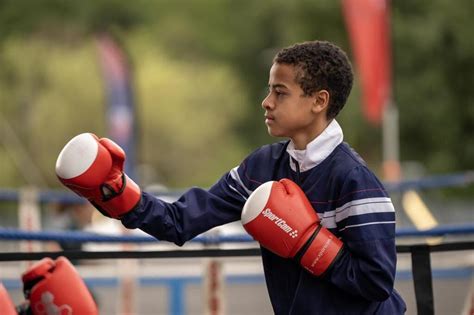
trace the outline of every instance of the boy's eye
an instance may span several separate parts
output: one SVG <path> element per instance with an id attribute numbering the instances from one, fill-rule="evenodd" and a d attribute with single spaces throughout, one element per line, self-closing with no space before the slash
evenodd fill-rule
<path id="1" fill-rule="evenodd" d="M 283 92 L 278 90 L 275 90 L 275 94 L 278 96 L 286 95 L 287 94 Z"/>
<path id="2" fill-rule="evenodd" d="M 283 96 L 288 94 L 287 93 L 278 88 L 274 88 L 270 87 L 268 89 L 268 93 L 270 94 L 274 93 L 277 97 Z"/>

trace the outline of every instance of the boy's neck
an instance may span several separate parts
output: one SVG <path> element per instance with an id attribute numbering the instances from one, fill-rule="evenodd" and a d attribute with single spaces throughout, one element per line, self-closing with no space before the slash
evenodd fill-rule
<path id="1" fill-rule="evenodd" d="M 296 137 L 290 139 L 293 141 L 296 150 L 305 150 L 308 144 L 318 137 L 328 126 L 331 122 L 333 120 L 327 120 L 325 119 L 315 124 L 314 123 L 314 128 L 309 131 L 309 132 L 305 134 L 301 134 Z"/>

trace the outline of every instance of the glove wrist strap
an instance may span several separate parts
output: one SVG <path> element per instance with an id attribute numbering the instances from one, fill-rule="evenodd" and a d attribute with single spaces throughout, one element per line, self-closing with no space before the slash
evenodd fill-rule
<path id="1" fill-rule="evenodd" d="M 343 247 L 343 243 L 333 234 L 328 230 L 320 225 L 311 238 L 300 252 L 299 262 L 303 267 L 311 273 L 317 276 L 321 276 L 333 263 L 337 258 Z"/>

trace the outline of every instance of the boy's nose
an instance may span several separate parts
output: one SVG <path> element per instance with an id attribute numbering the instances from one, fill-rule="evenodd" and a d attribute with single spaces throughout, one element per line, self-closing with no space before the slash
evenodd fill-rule
<path id="1" fill-rule="evenodd" d="M 264 98 L 261 105 L 263 107 L 261 108 L 267 109 L 271 109 L 273 107 L 269 99 L 269 96 L 268 96 Z"/>

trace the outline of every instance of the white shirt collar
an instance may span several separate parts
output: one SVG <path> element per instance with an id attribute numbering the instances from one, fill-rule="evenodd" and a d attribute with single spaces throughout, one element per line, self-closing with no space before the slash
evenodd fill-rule
<path id="1" fill-rule="evenodd" d="M 332 151 L 343 141 L 343 132 L 336 120 L 332 120 L 332 122 L 327 126 L 323 132 L 308 144 L 305 150 L 297 150 L 292 140 L 291 140 L 287 147 L 287 152 L 293 159 L 290 159 L 290 166 L 294 172 L 296 170 L 296 166 L 293 160 L 298 162 L 300 171 L 303 172 L 308 170 L 316 166 L 329 156 Z"/>

